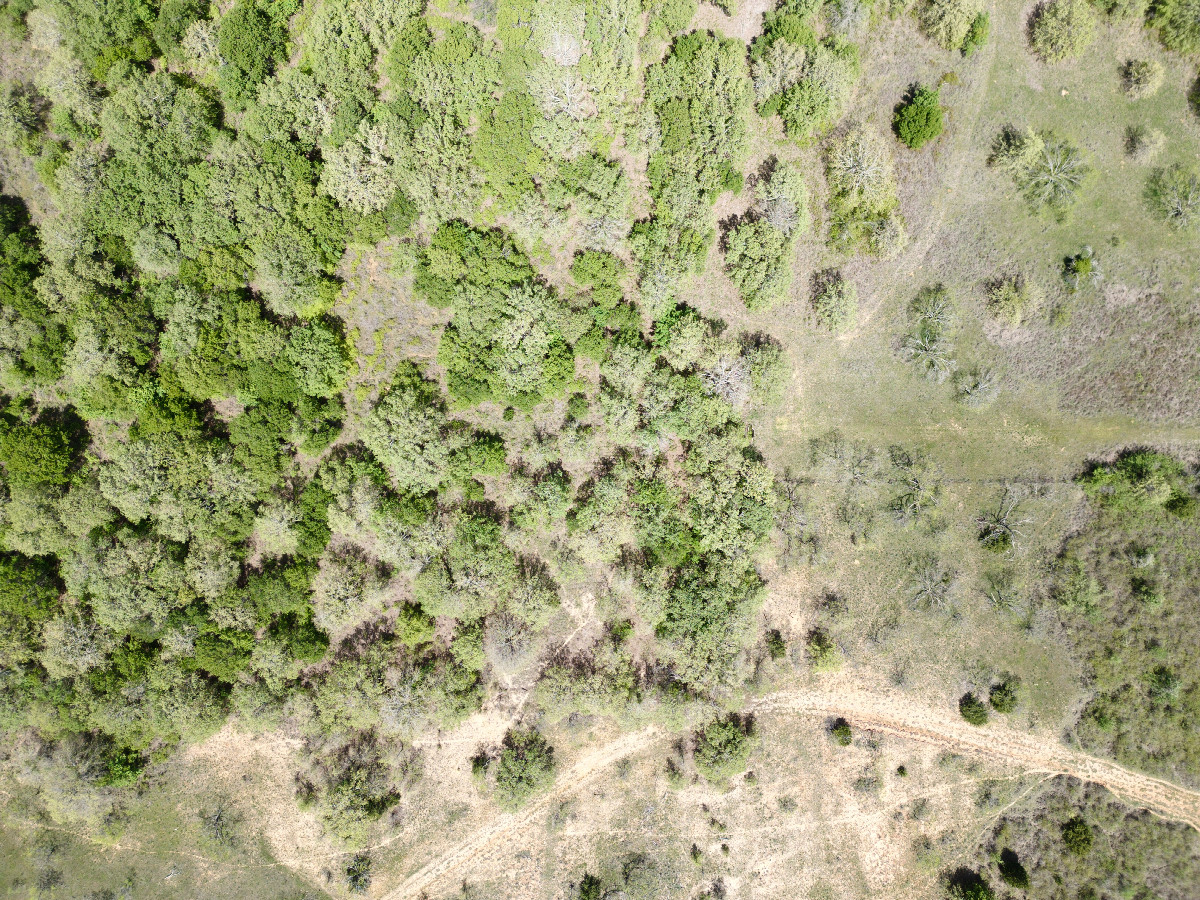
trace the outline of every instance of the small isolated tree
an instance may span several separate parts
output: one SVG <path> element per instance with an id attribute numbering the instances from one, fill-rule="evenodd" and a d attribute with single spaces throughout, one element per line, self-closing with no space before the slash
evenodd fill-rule
<path id="1" fill-rule="evenodd" d="M 983 406 L 995 399 L 1000 387 L 1000 378 L 995 369 L 985 364 L 979 364 L 956 372 L 953 379 L 955 399 L 968 406 L 975 407 Z"/>
<path id="2" fill-rule="evenodd" d="M 979 727 L 987 724 L 989 717 L 988 705 L 973 694 L 969 692 L 961 697 L 959 701 L 959 709 L 961 717 L 972 725 Z"/>
<path id="3" fill-rule="evenodd" d="M 1161 130 L 1138 125 L 1127 127 L 1125 138 L 1125 151 L 1132 161 L 1139 164 L 1146 165 L 1153 161 L 1166 145 L 1166 136 Z"/>
<path id="4" fill-rule="evenodd" d="M 830 725 L 829 734 L 837 745 L 842 746 L 849 746 L 852 742 L 853 735 L 851 726 L 845 718 L 838 718 Z"/>
<path id="5" fill-rule="evenodd" d="M 1007 715 L 1015 710 L 1019 702 L 1020 679 L 1014 675 L 1008 675 L 1001 681 L 991 687 L 989 694 L 989 703 L 996 712 Z"/>
<path id="6" fill-rule="evenodd" d="M 894 115 L 893 127 L 900 140 L 911 149 L 919 149 L 939 136 L 943 129 L 943 110 L 939 100 L 939 91 L 922 85 L 917 85 L 897 108 Z"/>
<path id="7" fill-rule="evenodd" d="M 977 49 L 985 44 L 990 33 L 990 17 L 988 13 L 980 11 L 972 22 L 961 48 L 962 55 L 969 58 Z"/>
<path id="8" fill-rule="evenodd" d="M 1046 62 L 1059 62 L 1079 56 L 1094 40 L 1098 17 L 1088 0 L 1048 0 L 1037 7 L 1032 15 L 1029 26 L 1030 43 L 1034 52 Z"/>
<path id="9" fill-rule="evenodd" d="M 1063 269 L 1063 276 L 1072 291 L 1076 291 L 1085 286 L 1098 284 L 1103 278 L 1103 274 L 1096 256 L 1092 247 L 1086 245 L 1079 253 L 1065 259 Z"/>
<path id="10" fill-rule="evenodd" d="M 994 900 L 995 895 L 988 882 L 977 873 L 967 869 L 959 869 L 949 878 L 946 888 L 948 900 Z"/>
<path id="11" fill-rule="evenodd" d="M 1186 54 L 1200 53 L 1200 0 L 1162 0 L 1153 4 L 1153 11 L 1150 20 L 1150 25 L 1158 27 L 1160 40 L 1166 48 Z"/>
<path id="12" fill-rule="evenodd" d="M 814 312 L 818 322 L 824 327 L 833 332 L 842 332 L 853 325 L 857 316 L 858 300 L 856 287 L 844 278 L 839 269 L 829 269 L 815 275 L 812 301 Z"/>
<path id="13" fill-rule="evenodd" d="M 370 856 L 366 854 L 357 854 L 347 865 L 345 871 L 346 888 L 353 894 L 367 894 L 371 884 L 371 870 L 372 864 Z"/>
<path id="14" fill-rule="evenodd" d="M 1019 325 L 1030 308 L 1035 305 L 1039 297 L 1035 286 L 1020 272 L 1001 274 L 986 284 L 986 299 L 988 310 L 997 318 L 1008 322 L 1013 325 Z"/>
<path id="15" fill-rule="evenodd" d="M 934 554 L 917 554 L 910 563 L 910 601 L 914 607 L 945 610 L 951 606 L 951 590 L 954 584 L 955 573 Z"/>
<path id="16" fill-rule="evenodd" d="M 726 718 L 709 724 L 697 735 L 694 756 L 696 767 L 707 780 L 714 782 L 723 781 L 745 769 L 746 762 L 755 744 L 753 721 L 748 718 L 731 715 Z"/>
<path id="17" fill-rule="evenodd" d="M 981 4 L 978 0 L 926 0 L 919 10 L 919 19 L 923 29 L 927 35 L 946 50 L 965 50 L 968 38 L 982 13 Z"/>
<path id="18" fill-rule="evenodd" d="M 1157 171 L 1151 176 L 1146 189 L 1146 199 L 1152 211 L 1170 225 L 1181 229 L 1194 227 L 1200 220 L 1200 171 L 1197 167 L 1177 164 Z"/>
<path id="19" fill-rule="evenodd" d="M 1017 514 L 1021 498 L 1006 484 L 996 503 L 977 517 L 978 539 L 985 549 L 997 553 L 1010 554 L 1016 550 L 1018 541 L 1021 536 L 1020 526 L 1027 524 L 1028 520 L 1018 519 Z"/>
<path id="20" fill-rule="evenodd" d="M 1143 99 L 1154 95 L 1162 85 L 1164 78 L 1164 68 L 1157 60 L 1130 59 L 1121 67 L 1121 76 L 1122 88 L 1127 97 L 1133 100 Z"/>
<path id="21" fill-rule="evenodd" d="M 1027 890 L 1030 885 L 1030 879 L 1027 871 L 1020 861 L 1018 854 L 1011 849 L 1007 848 L 1001 852 L 998 862 L 998 869 L 1002 880 L 1009 885 L 1020 890 Z"/>
<path id="22" fill-rule="evenodd" d="M 503 806 L 512 809 L 520 807 L 534 794 L 544 790 L 553 782 L 555 767 L 553 748 L 537 730 L 516 728 L 506 732 L 499 757 L 495 764 L 495 787 L 498 802 Z"/>
<path id="23" fill-rule="evenodd" d="M 1093 841 L 1092 829 L 1082 817 L 1077 816 L 1064 823 L 1061 829 L 1062 838 L 1068 852 L 1076 856 L 1086 856 L 1090 851 Z"/>

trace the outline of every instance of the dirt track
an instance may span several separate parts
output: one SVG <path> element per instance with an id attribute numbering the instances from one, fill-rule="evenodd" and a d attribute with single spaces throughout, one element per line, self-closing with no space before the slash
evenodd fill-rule
<path id="1" fill-rule="evenodd" d="M 794 716 L 822 719 L 844 716 L 852 726 L 940 747 L 956 753 L 975 756 L 1020 769 L 1024 774 L 1067 775 L 1102 785 L 1134 806 L 1143 807 L 1165 819 L 1185 823 L 1200 832 L 1200 793 L 1064 747 L 1057 742 L 995 723 L 977 729 L 955 715 L 923 707 L 897 695 L 840 690 L 827 692 L 791 691 L 767 695 L 747 707 L 768 729 L 770 721 Z M 496 823 L 422 867 L 385 896 L 384 900 L 413 900 L 439 883 L 461 873 L 479 857 L 489 854 L 497 844 L 537 820 L 549 805 L 577 791 L 617 761 L 649 747 L 663 732 L 653 726 L 624 736 L 588 754 L 559 776 L 553 789 L 517 814 L 500 815 Z"/>

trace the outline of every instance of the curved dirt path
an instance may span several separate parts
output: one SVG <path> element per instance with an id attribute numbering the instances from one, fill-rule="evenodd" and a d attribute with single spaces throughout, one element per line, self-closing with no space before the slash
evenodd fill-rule
<path id="1" fill-rule="evenodd" d="M 1141 806 L 1165 819 L 1182 822 L 1200 832 L 1200 793 L 1165 780 L 1131 770 L 1111 761 L 1068 748 L 1056 741 L 1008 727 L 995 719 L 985 727 L 974 727 L 954 713 L 926 708 L 901 696 L 849 690 L 832 693 L 810 692 L 783 692 L 762 698 L 750 708 L 758 714 L 782 713 L 816 717 L 844 717 L 852 725 L 1019 767 L 1028 774 L 1064 775 L 1099 784 L 1135 806 Z"/>
<path id="2" fill-rule="evenodd" d="M 1164 819 L 1182 822 L 1200 832 L 1200 792 L 1124 768 L 1113 762 L 1070 749 L 1039 735 L 1021 732 L 994 721 L 981 729 L 970 725 L 956 715 L 925 707 L 899 695 L 851 690 L 830 691 L 786 691 L 767 695 L 747 705 L 745 711 L 761 716 L 821 718 L 844 717 L 853 727 L 871 730 L 1020 768 L 1023 774 L 1064 775 L 1099 784 L 1135 806 L 1143 807 Z M 421 868 L 384 896 L 384 900 L 414 900 L 443 880 L 460 872 L 478 858 L 490 854 L 495 845 L 533 823 L 550 804 L 576 791 L 621 759 L 647 748 L 663 733 L 653 726 L 625 735 L 589 753 L 560 775 L 551 791 L 517 813 L 502 815 L 495 823 Z"/>

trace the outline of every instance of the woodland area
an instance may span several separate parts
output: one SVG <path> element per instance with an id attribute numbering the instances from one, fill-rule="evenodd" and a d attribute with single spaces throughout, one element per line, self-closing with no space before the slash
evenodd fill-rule
<path id="1" fill-rule="evenodd" d="M 1121 440 L 1079 448 L 1059 495 L 1005 485 L 964 508 L 936 442 L 844 428 L 792 431 L 783 454 L 771 429 L 806 364 L 774 322 L 799 316 L 819 342 L 851 347 L 880 303 L 860 267 L 903 267 L 927 216 L 902 184 L 913 153 L 939 154 L 957 125 L 953 73 L 886 98 L 885 116 L 863 113 L 878 31 L 908 27 L 945 66 L 971 66 L 994 40 L 991 8 L 976 0 L 786 0 L 757 12 L 650 0 L 235 0 L 2 0 L 0 255 L 0 777 L 22 818 L 115 840 L 142 827 L 133 807 L 181 757 L 224 730 L 296 741 L 294 798 L 345 855 L 324 884 L 282 885 L 280 897 L 382 893 L 372 851 L 424 776 L 423 747 L 524 691 L 502 736 L 456 749 L 479 793 L 500 812 L 527 809 L 561 773 L 559 737 L 582 721 L 660 727 L 681 735 L 660 773 L 674 787 L 742 778 L 769 740 L 745 704 L 787 665 L 816 676 L 876 666 L 883 633 L 955 620 L 968 592 L 1003 632 L 1058 648 L 1080 668 L 1068 743 L 1194 788 L 1200 785 L 1200 549 L 1195 442 Z M 937 897 L 1186 898 L 1200 877 L 1198 835 L 1126 810 L 1097 788 L 1053 782 L 1036 804 L 1000 815 L 981 844 L 920 861 Z M 1048 276 L 1031 265 L 1000 267 L 968 294 L 934 264 L 905 286 L 884 362 L 955 416 L 983 415 L 1026 376 L 969 350 L 981 328 L 1074 328 L 1064 309 L 1098 294 L 1114 247 L 1077 243 Z M 1124 62 L 1116 98 L 1141 104 L 1200 55 L 1198 0 L 1048 0 L 1030 11 L 1022 37 L 1031 66 L 1079 60 L 1107 29 L 1150 35 L 1156 56 Z M 1015 109 L 976 152 L 978 173 L 1012 195 L 1023 227 L 1065 228 L 1096 180 L 1090 137 L 1033 126 Z M 1200 79 L 1169 113 L 1192 142 L 1171 144 L 1156 124 L 1122 136 L 1140 204 L 1127 230 L 1157 229 L 1194 258 L 1200 235 Z M 877 633 L 846 610 L 854 591 L 829 587 L 809 628 L 790 631 L 769 600 L 788 578 L 818 586 L 861 555 L 886 568 L 902 613 Z M 663 862 L 588 863 L 554 888 L 566 898 L 698 896 Z M 1030 706 L 1029 677 L 1012 665 L 972 682 L 956 709 L 979 728 Z M 420 311 L 432 325 L 408 346 L 362 331 L 358 308 Z M 53 848 L 21 863 L 29 896 L 66 896 Z M 205 808 L 196 821 L 213 846 L 256 841 L 226 810 Z M 385 249 L 401 289 L 363 294 L 356 263 Z M 1064 829 L 1076 820 L 1119 847 L 1101 862 Z M 155 885 L 113 878 L 87 897 L 154 896 Z M 825 726 L 831 745 L 853 748 L 863 739 L 852 715 Z M 749 41 L 693 21 L 751 22 Z M 697 300 L 719 278 L 725 300 Z M 726 896 L 714 875 L 702 896 Z"/>

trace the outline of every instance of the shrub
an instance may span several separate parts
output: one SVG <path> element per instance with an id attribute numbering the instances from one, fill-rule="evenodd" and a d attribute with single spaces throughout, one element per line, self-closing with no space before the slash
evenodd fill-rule
<path id="1" fill-rule="evenodd" d="M 345 873 L 346 887 L 352 894 L 366 894 L 370 888 L 371 880 L 371 871 L 372 865 L 370 856 L 366 854 L 357 854 L 346 866 Z"/>
<path id="2" fill-rule="evenodd" d="M 812 304 L 818 323 L 833 332 L 841 332 L 853 325 L 857 315 L 858 300 L 857 291 L 853 283 L 846 281 L 839 270 L 828 270 L 816 276 Z"/>
<path id="3" fill-rule="evenodd" d="M 1096 15 L 1088 0 L 1049 0 L 1036 8 L 1031 18 L 1029 28 L 1030 41 L 1033 51 L 1044 60 L 1050 62 L 1058 62 L 1079 56 L 1094 40 L 1097 21 Z"/>
<path id="4" fill-rule="evenodd" d="M 1022 890 L 1028 889 L 1030 885 L 1030 879 L 1027 871 L 1020 861 L 1018 856 L 1013 850 L 1006 848 L 1001 852 L 998 862 L 998 870 L 1003 881 L 1012 887 Z"/>
<path id="5" fill-rule="evenodd" d="M 988 882 L 977 873 L 966 869 L 959 869 L 951 876 L 947 885 L 947 897 L 951 900 L 994 900 L 994 893 Z"/>
<path id="6" fill-rule="evenodd" d="M 1171 226 L 1182 229 L 1191 227 L 1200 222 L 1200 171 L 1197 167 L 1177 164 L 1164 169 L 1158 169 L 1151 177 L 1147 185 L 1145 196 L 1151 210 Z"/>
<path id="7" fill-rule="evenodd" d="M 1164 70 L 1162 65 L 1154 60 L 1142 60 L 1130 59 L 1122 66 L 1121 73 L 1122 88 L 1127 96 L 1133 100 L 1143 99 L 1154 95 L 1162 85 L 1164 78 Z"/>
<path id="8" fill-rule="evenodd" d="M 1166 48 L 1187 54 L 1195 54 L 1200 52 L 1200 0 L 1162 0 L 1155 4 L 1150 24 L 1159 29 L 1159 38 Z"/>
<path id="9" fill-rule="evenodd" d="M 959 699 L 959 711 L 962 718 L 972 725 L 979 727 L 987 724 L 989 717 L 988 706 L 973 693 L 968 692 Z"/>
<path id="10" fill-rule="evenodd" d="M 809 634 L 806 644 L 807 650 L 812 661 L 813 667 L 816 671 L 830 671 L 835 670 L 840 666 L 841 656 L 839 651 L 832 638 L 826 630 L 821 628 L 814 628 Z"/>
<path id="11" fill-rule="evenodd" d="M 1161 130 L 1138 125 L 1127 127 L 1125 138 L 1125 152 L 1134 162 L 1145 165 L 1153 161 L 1166 145 L 1166 136 Z"/>
<path id="12" fill-rule="evenodd" d="M 985 12 L 979 12 L 973 21 L 963 42 L 961 50 L 962 54 L 967 57 L 971 56 L 974 51 L 985 44 L 990 32 L 990 16 Z"/>
<path id="13" fill-rule="evenodd" d="M 770 658 L 775 660 L 784 658 L 786 655 L 786 644 L 781 632 L 777 629 L 771 629 L 766 633 L 765 642 Z"/>
<path id="14" fill-rule="evenodd" d="M 1042 150 L 1022 179 L 1022 188 L 1028 200 L 1035 206 L 1041 206 L 1061 215 L 1075 200 L 1077 195 L 1090 171 L 1080 151 L 1067 141 L 1052 138 L 1045 141 Z"/>
<path id="15" fill-rule="evenodd" d="M 981 14 L 980 3 L 975 0 L 926 0 L 919 12 L 919 20 L 926 34 L 946 50 L 965 50 L 967 40 Z"/>
<path id="16" fill-rule="evenodd" d="M 852 728 L 846 719 L 839 718 L 834 721 L 830 727 L 829 732 L 836 744 L 840 746 L 849 746 L 852 742 Z"/>
<path id="17" fill-rule="evenodd" d="M 908 98 L 903 101 L 896 110 L 893 120 L 893 127 L 900 140 L 911 149 L 919 149 L 939 136 L 943 129 L 943 109 L 939 103 L 939 90 L 932 90 L 925 86 L 917 86 Z"/>
<path id="18" fill-rule="evenodd" d="M 1092 829 L 1082 817 L 1076 816 L 1064 823 L 1061 829 L 1062 840 L 1068 852 L 1076 856 L 1086 856 L 1091 848 L 1093 840 Z"/>
<path id="19" fill-rule="evenodd" d="M 1020 680 L 1015 676 L 1008 676 L 1002 681 L 991 687 L 989 694 L 989 702 L 995 711 L 1002 714 L 1008 714 L 1014 711 L 1019 701 Z"/>
<path id="20" fill-rule="evenodd" d="M 552 747 L 537 730 L 517 728 L 506 732 L 499 758 L 496 763 L 495 787 L 498 800 L 502 806 L 513 809 L 522 805 L 534 794 L 546 788 L 553 782 L 555 766 Z"/>
<path id="21" fill-rule="evenodd" d="M 1085 246 L 1078 254 L 1068 257 L 1064 261 L 1063 276 L 1072 291 L 1076 290 L 1089 284 L 1098 284 L 1104 277 L 1093 249 L 1089 246 Z"/>
<path id="22" fill-rule="evenodd" d="M 986 304 L 992 315 L 999 319 L 1003 319 L 1014 325 L 1020 324 L 1030 307 L 1036 303 L 1037 293 L 1033 285 L 1020 273 L 1000 275 L 986 285 Z"/>
<path id="23" fill-rule="evenodd" d="M 722 781 L 744 770 L 749 756 L 755 744 L 752 719 L 732 716 L 710 724 L 697 736 L 694 758 L 697 769 L 708 781 Z"/>
<path id="24" fill-rule="evenodd" d="M 1070 143 L 1048 132 L 1021 131 L 1010 127 L 1003 130 L 994 144 L 988 164 L 1010 175 L 1027 201 L 1036 209 L 1046 208 L 1061 219 L 1075 200 L 1091 171 L 1080 150 Z"/>

